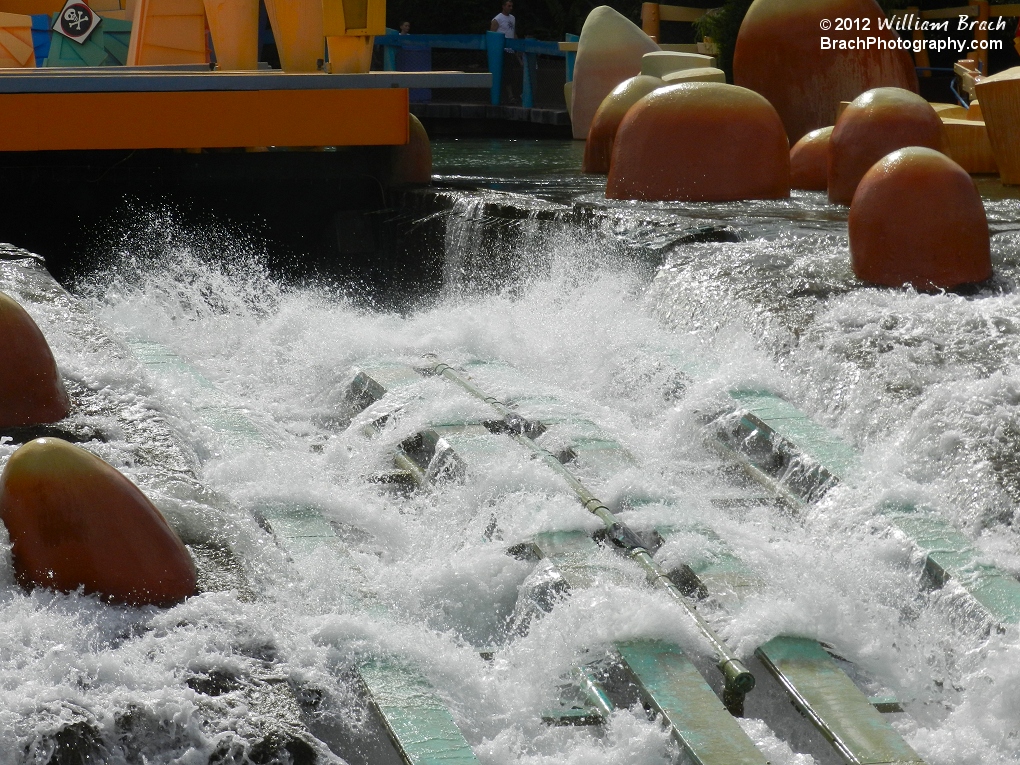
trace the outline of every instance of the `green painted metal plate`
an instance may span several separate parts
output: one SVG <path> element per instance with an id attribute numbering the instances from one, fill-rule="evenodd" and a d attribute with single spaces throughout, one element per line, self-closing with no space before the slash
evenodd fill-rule
<path id="1" fill-rule="evenodd" d="M 135 356 L 146 367 L 160 372 L 185 376 L 190 378 L 203 388 L 213 390 L 215 386 L 174 352 L 160 344 L 149 341 L 135 339 L 128 341 L 128 345 Z"/>
<path id="2" fill-rule="evenodd" d="M 1002 623 L 1020 623 L 1020 580 L 994 566 L 981 563 L 972 544 L 962 533 L 940 520 L 907 505 L 889 505 L 882 510 L 927 556 L 926 569 L 936 585 L 940 586 L 950 579 L 957 582 L 995 619 Z M 746 390 L 730 392 L 734 400 L 797 450 L 815 460 L 831 475 L 841 479 L 850 474 L 857 462 L 856 451 L 836 435 L 814 423 L 791 404 L 769 392 Z"/>
<path id="3" fill-rule="evenodd" d="M 724 601 L 732 598 L 738 601 L 748 594 L 761 591 L 765 585 L 764 581 L 738 557 L 731 550 L 714 532 L 707 528 L 699 525 L 686 527 L 668 526 L 657 526 L 656 531 L 667 542 L 671 536 L 680 533 L 695 534 L 706 539 L 703 549 L 710 552 L 683 561 L 694 573 L 710 594 Z"/>
<path id="4" fill-rule="evenodd" d="M 926 569 L 934 584 L 940 586 L 950 579 L 957 582 L 999 622 L 1009 624 L 1020 623 L 1020 581 L 996 567 L 980 562 L 979 553 L 962 533 L 939 519 L 912 510 L 909 506 L 898 506 L 898 510 L 889 511 L 889 517 L 893 524 L 906 534 L 927 557 Z"/>
<path id="5" fill-rule="evenodd" d="M 560 460 L 591 474 L 596 473 L 604 479 L 636 465 L 634 458 L 620 443 L 607 438 L 585 438 L 571 438 L 567 445 L 558 456 Z"/>
<path id="6" fill-rule="evenodd" d="M 560 686 L 559 708 L 546 711 L 541 715 L 544 723 L 554 725 L 590 725 L 603 724 L 615 708 L 613 703 L 602 686 L 584 666 L 575 669 L 570 682 Z"/>
<path id="7" fill-rule="evenodd" d="M 685 749 L 691 760 L 699 765 L 766 765 L 767 761 L 722 704 L 694 666 L 677 646 L 663 642 L 642 640 L 617 643 L 616 647 L 649 704 L 669 726 L 675 738 Z"/>
<path id="8" fill-rule="evenodd" d="M 422 377 L 415 369 L 406 364 L 395 362 L 376 362 L 362 366 L 348 385 L 343 400 L 338 409 L 338 414 L 345 425 L 367 409 L 381 400 L 387 393 L 420 381 Z M 388 417 L 392 411 L 376 412 L 378 418 L 374 424 L 369 426 L 366 435 Z"/>
<path id="9" fill-rule="evenodd" d="M 836 434 L 814 422 L 794 406 L 773 393 L 757 390 L 733 390 L 729 394 L 741 407 L 755 416 L 802 452 L 819 462 L 835 477 L 845 479 L 855 468 L 858 462 L 858 455 L 854 448 Z"/>
<path id="10" fill-rule="evenodd" d="M 624 584 L 630 581 L 625 573 L 601 564 L 595 557 L 600 549 L 587 531 L 554 531 L 539 533 L 533 537 L 532 544 L 541 556 L 552 563 L 571 589 L 583 589 L 588 587 L 610 583 Z"/>
<path id="11" fill-rule="evenodd" d="M 299 505 L 269 505 L 260 508 L 260 512 L 269 522 L 276 536 L 284 540 L 303 539 L 334 539 L 336 535 L 334 528 L 321 514 L 317 509 Z"/>
<path id="12" fill-rule="evenodd" d="M 387 731 L 407 765 L 477 765 L 477 760 L 449 712 L 423 678 L 412 670 L 392 663 L 377 661 L 365 665 L 359 672 Z M 261 507 L 260 511 L 290 554 L 297 556 L 311 554 L 325 545 L 334 549 L 338 556 L 343 555 L 335 528 L 315 507 L 279 503 Z M 186 374 L 205 388 L 213 389 L 212 385 L 180 357 L 159 344 L 140 341 L 132 343 L 132 348 L 143 364 L 154 369 Z M 207 426 L 223 428 L 235 424 L 239 433 L 258 443 L 264 442 L 261 434 L 242 414 L 225 408 L 209 407 L 201 411 Z M 403 364 L 385 367 L 388 384 L 396 380 L 409 381 L 409 374 L 420 380 L 413 369 Z"/>
<path id="13" fill-rule="evenodd" d="M 202 389 L 210 391 L 212 402 L 196 404 L 196 412 L 200 415 L 202 424 L 226 439 L 228 443 L 239 448 L 264 443 L 265 439 L 262 433 L 248 417 L 244 410 L 219 403 L 215 386 L 197 370 L 168 348 L 157 343 L 141 340 L 131 340 L 128 344 L 134 354 L 144 366 L 159 373 L 185 377 L 191 380 Z"/>
<path id="14" fill-rule="evenodd" d="M 361 371 L 374 380 L 387 392 L 403 386 L 422 381 L 422 375 L 409 365 L 397 362 L 379 362 L 361 366 Z"/>
<path id="15" fill-rule="evenodd" d="M 874 707 L 867 698 L 838 666 L 818 642 L 812 639 L 791 637 L 777 637 L 760 647 L 756 653 L 762 661 L 793 698 L 795 704 L 833 745 L 845 760 L 853 765 L 875 765 L 897 763 L 923 763 L 921 759 Z"/>
<path id="16" fill-rule="evenodd" d="M 392 740 L 408 765 L 477 765 L 477 759 L 446 707 L 437 697 L 425 679 L 409 668 L 390 662 L 376 660 L 365 664 L 360 669 L 360 674 L 371 699 L 378 711 Z"/>

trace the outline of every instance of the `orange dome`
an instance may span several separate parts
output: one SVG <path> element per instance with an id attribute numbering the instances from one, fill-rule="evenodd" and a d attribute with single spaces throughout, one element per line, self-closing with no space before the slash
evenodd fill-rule
<path id="1" fill-rule="evenodd" d="M 849 205 L 860 180 L 873 165 L 889 153 L 906 146 L 924 146 L 939 151 L 944 147 L 945 139 L 942 121 L 928 102 L 914 93 L 898 88 L 876 88 L 857 97 L 842 113 L 836 123 L 829 142 L 828 191 L 829 200 L 835 204 Z"/>
<path id="2" fill-rule="evenodd" d="M 808 132 L 835 123 L 840 102 L 852 100 L 869 89 L 884 86 L 902 87 L 917 92 L 918 85 L 912 58 L 906 50 L 879 50 L 877 41 L 900 43 L 896 32 L 878 27 L 887 18 L 874 0 L 754 0 L 744 18 L 739 31 L 733 57 L 734 84 L 752 89 L 767 98 L 779 113 L 791 141 L 795 142 Z M 858 39 L 875 38 L 876 44 L 864 49 L 840 49 L 840 45 L 856 45 Z M 839 29 L 835 23 L 846 19 L 861 28 Z M 826 49 L 824 38 L 834 42 Z M 830 29 L 823 28 L 823 21 L 829 23 Z"/>
<path id="3" fill-rule="evenodd" d="M 21 447 L 10 458 L 0 478 L 0 516 L 11 538 L 14 569 L 21 585 L 47 587 L 69 592 L 83 586 L 85 593 L 94 593 L 132 605 L 169 605 L 196 592 L 196 570 L 187 549 L 156 508 L 128 478 L 94 455 L 57 438 L 40 438 Z"/>
<path id="4" fill-rule="evenodd" d="M 641 99 L 627 112 L 617 132 L 606 193 L 607 198 L 650 200 L 713 201 L 780 198 L 790 196 L 790 162 L 789 145 L 781 122 L 774 108 L 761 96 L 747 89 L 719 83 L 685 83 L 659 89 Z"/>
<path id="5" fill-rule="evenodd" d="M 989 230 L 981 198 L 971 177 L 957 164 L 941 153 L 925 147 L 908 147 L 894 152 L 883 158 L 867 172 L 858 187 L 850 208 L 848 224 L 852 269 L 860 279 L 876 284 L 895 287 L 908 283 L 919 289 L 951 289 L 963 284 L 981 282 L 991 277 Z"/>
<path id="6" fill-rule="evenodd" d="M 70 404 L 50 349 L 41 331 L 23 307 L 6 294 L 0 292 L 0 367 L 3 371 L 0 375 L 0 426 L 13 427 L 56 422 L 68 416 Z"/>

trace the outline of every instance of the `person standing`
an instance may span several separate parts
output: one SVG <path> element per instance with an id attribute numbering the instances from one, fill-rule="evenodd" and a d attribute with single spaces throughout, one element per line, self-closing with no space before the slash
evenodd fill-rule
<path id="1" fill-rule="evenodd" d="M 520 95 L 523 85 L 523 62 L 518 54 L 512 48 L 504 48 L 503 82 L 502 87 L 503 101 L 508 105 L 519 105 L 521 101 Z M 502 33 L 508 39 L 516 39 L 516 19 L 513 13 L 513 0 L 504 0 L 500 12 L 491 20 L 490 31 Z"/>
<path id="2" fill-rule="evenodd" d="M 490 25 L 490 31 L 503 33 L 507 39 L 516 39 L 515 29 L 516 27 L 516 19 L 512 13 L 513 7 L 513 0 L 505 0 L 502 5 L 502 11 L 493 18 Z"/>

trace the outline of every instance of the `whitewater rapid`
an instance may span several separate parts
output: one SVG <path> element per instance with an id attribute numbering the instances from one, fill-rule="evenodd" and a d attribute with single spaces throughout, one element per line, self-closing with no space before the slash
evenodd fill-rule
<path id="1" fill-rule="evenodd" d="M 779 633 L 823 640 L 905 706 L 892 723 L 929 765 L 987 765 L 1020 761 L 1020 632 L 973 619 L 953 586 L 931 593 L 920 588 L 920 563 L 909 544 L 877 521 L 876 505 L 889 496 L 924 501 L 969 536 L 989 562 L 1020 574 L 1016 508 L 1020 493 L 1020 312 L 1016 296 L 1020 211 L 1017 200 L 989 201 L 996 283 L 976 295 L 930 294 L 860 287 L 849 272 L 844 218 L 813 194 L 782 203 L 694 207 L 616 205 L 585 227 L 557 210 L 598 203 L 597 194 L 551 182 L 525 197 L 518 188 L 464 193 L 447 215 L 446 287 L 429 301 L 410 310 L 374 310 L 330 287 L 284 283 L 259 266 L 267 244 L 192 230 L 168 211 L 152 211 L 141 255 L 130 239 L 116 244 L 117 266 L 76 287 L 74 300 L 96 329 L 68 328 L 66 300 L 55 295 L 29 306 L 80 402 L 73 417 L 105 438 L 85 444 L 137 482 L 195 545 L 214 542 L 232 551 L 240 578 L 167 610 L 114 606 L 80 594 L 24 593 L 14 582 L 8 546 L 0 570 L 0 763 L 47 762 L 54 732 L 80 720 L 99 733 L 94 750 L 111 763 L 204 763 L 213 755 L 235 758 L 281 723 L 237 690 L 209 696 L 193 678 L 272 678 L 316 702 L 303 709 L 304 724 L 357 728 L 364 713 L 341 668 L 368 654 L 397 654 L 416 661 L 444 701 L 482 763 L 648 765 L 668 762 L 675 752 L 665 730 L 638 709 L 615 711 L 602 732 L 541 723 L 570 668 L 630 636 L 660 637 L 705 654 L 693 630 L 608 552 L 604 565 L 620 569 L 619 582 L 573 594 L 520 636 L 507 630 L 533 564 L 506 555 L 507 546 L 542 530 L 596 527 L 580 506 L 556 496 L 548 478 L 520 453 L 432 493 L 397 496 L 365 478 L 391 466 L 392 449 L 430 422 L 486 417 L 483 405 L 448 394 L 440 380 L 424 379 L 408 393 L 407 409 L 371 441 L 336 422 L 337 409 L 358 365 L 374 360 L 413 361 L 430 352 L 455 365 L 499 361 L 474 373 L 481 385 L 507 399 L 539 390 L 576 409 L 626 447 L 640 466 L 593 483 L 625 517 L 637 496 L 652 503 L 641 511 L 711 528 L 767 582 L 766 588 L 711 619 L 742 657 Z M 796 404 L 864 452 L 856 481 L 797 511 L 776 501 L 705 445 L 704 418 L 724 406 L 725 391 L 749 385 L 769 388 Z M 251 510 L 275 503 L 313 505 L 348 532 L 346 564 L 321 554 L 296 566 L 261 529 Z M 752 696 L 742 726 L 775 765 L 810 765 L 782 727 L 796 718 L 783 699 Z M 146 370 L 131 351 L 141 341 L 167 348 L 203 376 Z M 733 227 L 742 240 L 662 246 L 691 224 Z M 239 441 L 208 425 L 208 411 L 217 407 L 243 414 L 258 436 Z M 502 257 L 524 265 L 510 284 L 466 278 Z M 658 554 L 679 560 L 698 554 L 699 537 L 679 535 Z M 484 206 L 494 201 L 538 212 L 501 224 Z M 705 371 L 677 388 L 677 358 Z M 461 167 L 447 174 L 450 185 L 469 183 Z"/>

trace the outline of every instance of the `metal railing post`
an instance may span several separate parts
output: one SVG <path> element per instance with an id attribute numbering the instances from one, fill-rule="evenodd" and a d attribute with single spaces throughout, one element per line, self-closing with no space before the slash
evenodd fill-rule
<path id="1" fill-rule="evenodd" d="M 504 33 L 488 31 L 486 35 L 486 46 L 489 70 L 492 75 L 492 82 L 490 100 L 492 105 L 499 105 L 501 100 L 505 38 Z"/>
<path id="2" fill-rule="evenodd" d="M 529 52 L 524 52 L 523 73 L 522 106 L 526 108 L 532 108 L 534 104 L 534 91 L 537 72 L 537 54 Z"/>
<path id="3" fill-rule="evenodd" d="M 641 12 L 642 30 L 657 43 L 660 35 L 660 14 L 659 3 L 654 3 L 646 2 L 642 4 Z"/>

